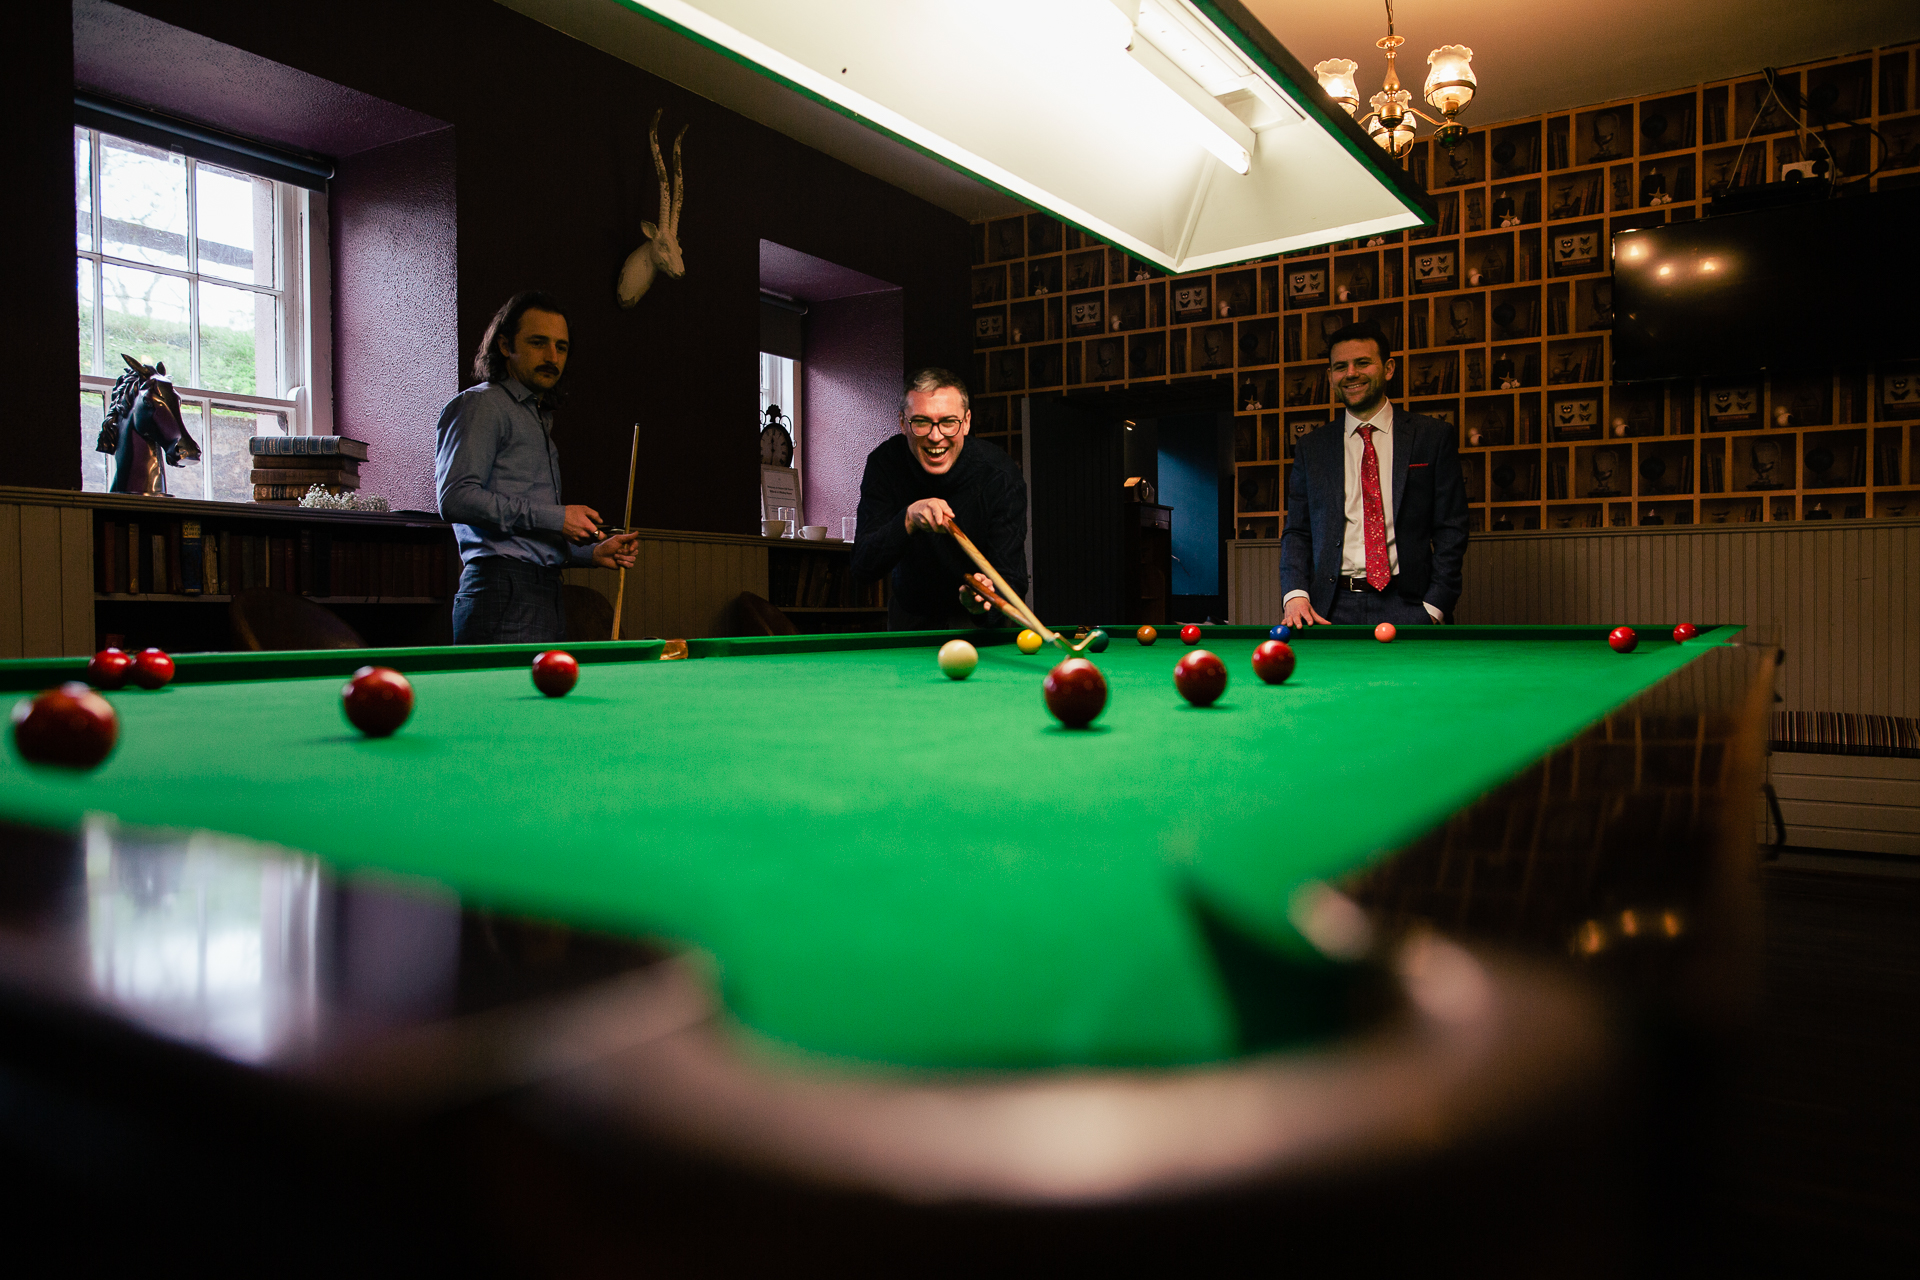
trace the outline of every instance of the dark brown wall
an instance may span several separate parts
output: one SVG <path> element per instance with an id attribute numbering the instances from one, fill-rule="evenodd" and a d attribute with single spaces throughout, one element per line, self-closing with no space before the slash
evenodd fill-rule
<path id="1" fill-rule="evenodd" d="M 20 180 L 9 182 L 0 206 L 0 243 L 9 246 L 9 284 L 26 303 L 14 311 L 36 351 L 9 371 L 8 409 L 0 418 L 1 483 L 72 489 L 80 488 L 79 404 L 74 377 L 79 370 L 74 267 L 72 56 L 72 28 L 66 3 L 35 3 L 10 9 L 7 20 L 8 66 L 0 81 L 0 111 L 7 122 L 8 150 Z"/>
<path id="2" fill-rule="evenodd" d="M 470 354 L 497 303 L 519 288 L 541 287 L 559 294 L 571 308 L 575 349 L 568 403 L 559 429 L 568 496 L 618 518 L 633 422 L 642 424 L 642 459 L 633 521 L 646 526 L 750 532 L 757 522 L 758 241 L 769 239 L 903 286 L 905 362 L 964 365 L 969 351 L 967 227 L 961 220 L 685 91 L 485 0 L 422 0 L 402 6 L 353 0 L 306 8 L 225 0 L 135 0 L 126 7 L 453 124 L 456 177 L 459 351 Z M 681 239 L 688 275 L 659 282 L 635 310 L 623 313 L 612 298 L 616 271 L 658 209 L 646 127 L 657 107 L 667 109 L 663 134 L 688 123 Z M 36 92 L 60 97 L 60 154 L 36 165 L 59 192 L 62 237 L 67 213 L 66 97 L 71 85 L 48 83 Z M 56 318 L 73 313 L 64 238 L 48 252 L 62 267 L 40 286 Z M 70 454 L 72 397 L 60 386 L 60 448 Z M 76 486 L 72 464 L 30 482 Z"/>

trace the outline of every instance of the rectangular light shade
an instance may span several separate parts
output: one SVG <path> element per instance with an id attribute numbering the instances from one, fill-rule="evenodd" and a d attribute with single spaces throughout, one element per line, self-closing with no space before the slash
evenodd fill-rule
<path id="1" fill-rule="evenodd" d="M 1231 0 L 672 0 L 618 0 L 780 82 L 1169 271 L 1195 270 L 1429 223 L 1429 207 L 1420 192 L 1338 108 L 1329 106 L 1308 73 Z"/>

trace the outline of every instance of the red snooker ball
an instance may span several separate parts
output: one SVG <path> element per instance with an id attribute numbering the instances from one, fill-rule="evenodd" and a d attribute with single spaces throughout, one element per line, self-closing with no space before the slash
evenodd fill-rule
<path id="1" fill-rule="evenodd" d="M 57 765 L 77 769 L 90 769 L 102 763 L 117 741 L 117 717 L 110 703 L 83 683 L 69 682 L 29 700 L 21 699 L 12 712 L 15 743 L 23 758 L 35 763 Z"/>
<path id="2" fill-rule="evenodd" d="M 157 690 L 171 681 L 175 674 L 175 663 L 168 654 L 158 648 L 148 647 L 134 657 L 131 673 L 132 682 L 143 689 Z"/>
<path id="3" fill-rule="evenodd" d="M 1374 633 L 1376 640 L 1383 643 L 1390 643 L 1397 637 L 1397 629 L 1393 623 L 1383 622 L 1376 626 Z"/>
<path id="4" fill-rule="evenodd" d="M 1195 707 L 1211 706 L 1224 692 L 1227 682 L 1227 672 L 1225 666 L 1217 656 L 1206 650 L 1196 650 L 1180 658 L 1174 670 L 1174 681 L 1179 692 Z"/>
<path id="5" fill-rule="evenodd" d="M 551 650 L 542 652 L 535 657 L 532 664 L 532 677 L 535 687 L 548 697 L 555 698 L 563 696 L 574 688 L 579 676 L 579 667 L 576 659 L 565 651 Z"/>
<path id="6" fill-rule="evenodd" d="M 413 689 L 402 674 L 389 668 L 368 666 L 358 669 L 342 691 L 343 708 L 349 721 L 369 737 L 389 737 L 407 720 L 413 707 Z"/>
<path id="7" fill-rule="evenodd" d="M 1620 626 L 1613 629 L 1610 633 L 1608 639 L 1610 646 L 1617 652 L 1623 654 L 1631 653 L 1637 647 L 1637 635 L 1630 626 Z"/>
<path id="8" fill-rule="evenodd" d="M 1107 687 L 1103 676 L 1094 664 L 1083 658 L 1069 658 L 1053 668 L 1044 681 L 1043 690 L 1048 710 L 1068 728 L 1084 728 L 1103 710 L 1107 697 Z"/>
<path id="9" fill-rule="evenodd" d="M 1198 643 L 1202 636 L 1202 629 L 1197 624 L 1187 624 L 1181 627 L 1179 634 L 1183 643 L 1190 645 Z"/>
<path id="10" fill-rule="evenodd" d="M 134 658 L 117 647 L 108 647 L 98 652 L 90 659 L 87 669 L 87 680 L 95 688 L 109 690 L 120 690 L 131 677 L 135 663 Z"/>
<path id="11" fill-rule="evenodd" d="M 1268 684 L 1282 684 L 1293 672 L 1297 661 L 1294 651 L 1284 642 L 1269 639 L 1258 646 L 1252 656 L 1252 666 L 1259 679 Z"/>
<path id="12" fill-rule="evenodd" d="M 1698 628 L 1692 623 L 1681 623 L 1674 628 L 1673 635 L 1675 643 L 1683 643 L 1696 637 L 1699 633 Z"/>

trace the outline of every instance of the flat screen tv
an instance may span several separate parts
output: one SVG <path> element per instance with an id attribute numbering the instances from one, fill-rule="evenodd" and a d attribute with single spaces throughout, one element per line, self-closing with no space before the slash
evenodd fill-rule
<path id="1" fill-rule="evenodd" d="M 1813 202 L 1621 232 L 1613 244 L 1613 377 L 1622 382 L 1752 374 L 1765 370 L 1828 370 L 1920 358 L 1920 189 Z"/>

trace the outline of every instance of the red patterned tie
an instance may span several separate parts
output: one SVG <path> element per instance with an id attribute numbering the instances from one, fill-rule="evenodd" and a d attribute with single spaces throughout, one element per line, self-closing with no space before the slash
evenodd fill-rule
<path id="1" fill-rule="evenodd" d="M 1367 581 L 1376 591 L 1385 591 L 1391 580 L 1386 542 L 1384 513 L 1377 455 L 1371 437 L 1375 427 L 1364 423 L 1355 429 L 1361 433 L 1364 445 L 1361 473 Z"/>

